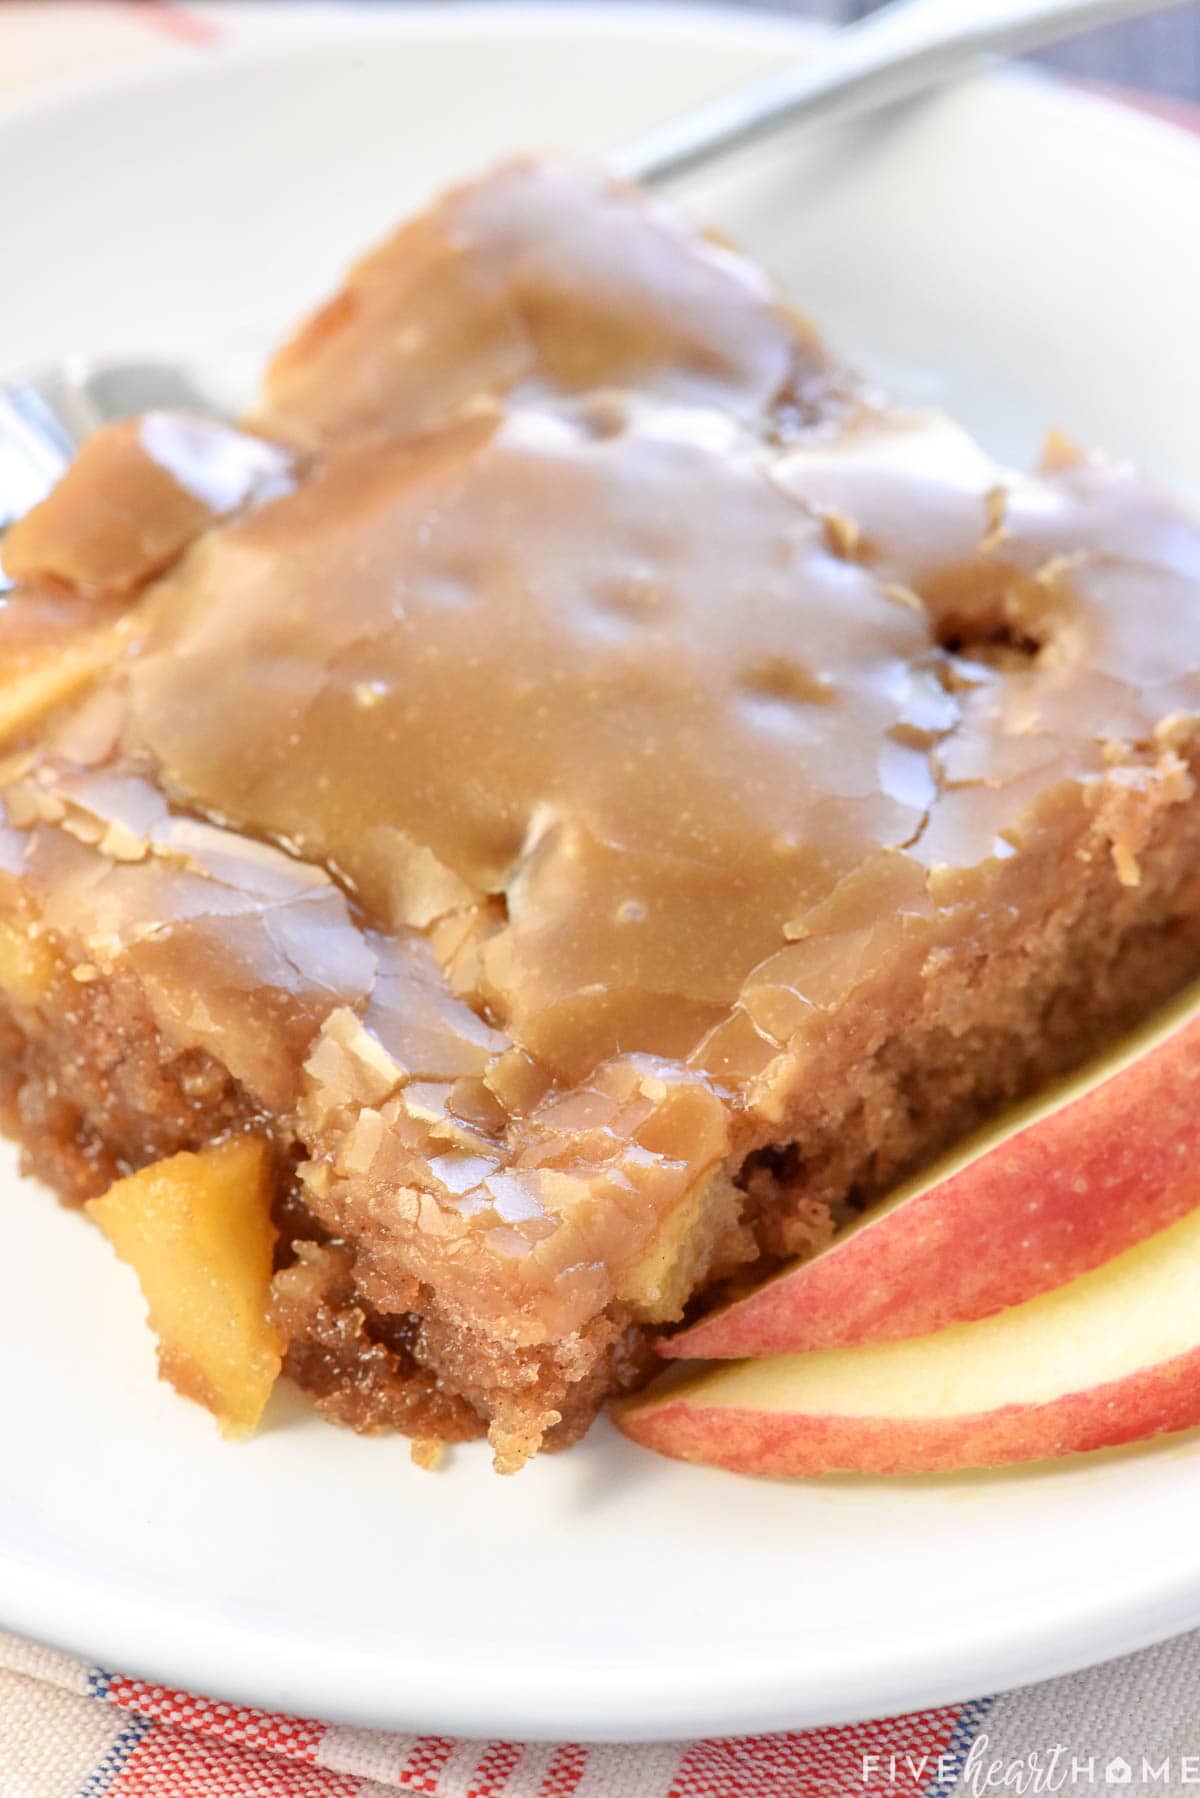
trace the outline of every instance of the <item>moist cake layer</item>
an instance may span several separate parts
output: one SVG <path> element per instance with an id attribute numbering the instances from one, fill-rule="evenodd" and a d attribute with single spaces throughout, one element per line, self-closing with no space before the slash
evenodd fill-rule
<path id="1" fill-rule="evenodd" d="M 20 586 L 1 616 L 0 986 L 7 994 L 10 1119 L 63 1191 L 252 1123 L 276 1139 L 287 1250 L 275 1287 L 291 1367 L 335 1416 L 444 1438 L 488 1426 L 503 1467 L 584 1426 L 607 1391 L 640 1377 L 646 1333 L 679 1318 L 695 1294 L 822 1241 L 834 1220 L 1013 1092 L 1074 1060 L 1200 965 L 1196 719 L 1200 711 L 1200 531 L 1130 474 L 1055 445 L 1035 476 L 1001 469 L 948 420 L 891 411 L 830 363 L 747 265 L 628 190 L 588 174 L 524 165 L 452 195 L 367 260 L 273 366 L 254 435 L 159 414 L 98 435 L 54 495 L 9 534 L 4 559 Z M 140 1045 L 114 1058 L 160 1074 L 98 1081 L 94 1043 Z"/>

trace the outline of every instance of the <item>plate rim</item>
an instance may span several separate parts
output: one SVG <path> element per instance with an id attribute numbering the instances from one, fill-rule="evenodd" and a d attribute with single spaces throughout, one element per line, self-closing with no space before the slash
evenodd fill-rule
<path id="1" fill-rule="evenodd" d="M 407 0 L 402 12 L 367 0 L 336 0 L 336 9 L 326 0 L 269 26 L 261 0 L 199 0 L 191 10 L 215 20 L 241 15 L 245 37 L 217 39 L 198 48 L 165 38 L 159 46 L 142 52 L 133 65 L 105 66 L 93 73 L 77 70 L 41 77 L 31 89 L 0 93 L 0 126 L 94 98 L 117 97 L 125 90 L 205 77 L 230 66 L 244 67 L 288 55 L 310 55 L 331 46 L 348 47 L 377 38 L 467 36 L 472 27 L 498 28 L 502 34 L 534 38 L 549 27 L 561 36 L 606 36 L 620 20 L 636 17 L 664 41 L 694 39 L 699 31 L 734 42 L 760 41 L 765 49 L 805 48 L 830 33 L 828 24 L 751 7 L 742 12 L 733 0 L 573 0 L 568 10 L 557 0 Z"/>
<path id="2" fill-rule="evenodd" d="M 6 1628 L 78 1657 L 81 1590 L 88 1594 L 86 1657 L 92 1665 L 127 1677 L 273 1712 L 318 1717 L 327 1724 L 483 1740 L 643 1744 L 837 1727 L 938 1708 L 958 1708 L 981 1698 L 1069 1675 L 1148 1648 L 1200 1625 L 1200 1560 L 1183 1583 L 1166 1570 L 1152 1588 L 1143 1579 L 1132 1594 L 1119 1589 L 1070 1613 L 1029 1614 L 972 1642 L 949 1673 L 941 1633 L 933 1629 L 899 1662 L 882 1654 L 873 1662 L 860 1643 L 802 1675 L 776 1658 L 742 1665 L 743 1679 L 731 1701 L 727 1663 L 698 1677 L 694 1665 L 678 1671 L 659 1665 L 653 1684 L 594 1685 L 604 1696 L 581 1714 L 579 1682 L 565 1669 L 556 1685 L 542 1679 L 531 1704 L 528 1675 L 479 1658 L 456 1666 L 456 1683 L 470 1689 L 469 1707 L 448 1693 L 443 1669 L 428 1670 L 415 1636 L 406 1662 L 336 1645 L 336 1658 L 314 1677 L 311 1641 L 265 1630 L 240 1630 L 238 1660 L 229 1658 L 229 1627 L 181 1646 L 172 1618 L 141 1593 L 124 1595 L 124 1611 L 115 1620 L 106 1609 L 113 1595 L 100 1576 L 58 1566 L 52 1572 L 53 1606 L 16 1560 L 0 1549 Z M 1177 1437 L 1116 1453 L 1168 1454 Z M 1077 1455 L 1047 1469 L 1047 1478 L 1083 1459 Z M 334 1702 L 313 1704 L 318 1679 Z M 848 1699 L 850 1689 L 871 1695 Z"/>
<path id="3" fill-rule="evenodd" d="M 633 17 L 666 41 L 693 39 L 699 34 L 784 51 L 813 45 L 831 32 L 826 22 L 737 5 L 736 0 L 574 0 L 567 10 L 560 0 L 407 0 L 403 10 L 380 7 L 371 0 L 339 0 L 335 10 L 328 3 L 274 18 L 288 21 L 263 30 L 270 13 L 259 0 L 197 0 L 192 10 L 215 19 L 244 15 L 250 27 L 243 40 L 220 40 L 191 51 L 191 61 L 171 39 L 144 54 L 133 67 L 117 66 L 40 78 L 29 91 L 0 92 L 0 128 L 92 100 L 117 99 L 123 92 L 215 77 L 228 67 L 244 68 L 290 56 L 312 56 L 333 45 L 348 48 L 372 38 L 387 40 L 410 36 L 467 35 L 471 26 L 498 27 L 502 34 L 533 37 L 548 27 L 564 36 L 604 36 Z M 1138 92 L 1065 78 L 1027 60 L 986 58 L 971 82 L 1039 90 L 1111 131 L 1120 131 L 1163 154 L 1200 165 L 1200 139 L 1169 113 L 1133 105 L 1121 96 Z M 920 105 L 921 96 L 900 106 Z"/>

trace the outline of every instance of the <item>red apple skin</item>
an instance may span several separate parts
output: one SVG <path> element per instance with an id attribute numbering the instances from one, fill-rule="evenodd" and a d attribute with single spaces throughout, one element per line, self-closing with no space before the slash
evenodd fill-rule
<path id="1" fill-rule="evenodd" d="M 1070 1281 L 1179 1219 L 1200 1204 L 1200 1015 L 1190 1015 L 1182 1026 L 1070 1101 L 1041 1115 L 966 1165 L 810 1260 L 785 1270 L 744 1298 L 659 1343 L 667 1357 L 710 1358 L 749 1357 L 871 1343 L 929 1334 L 954 1323 L 979 1319 Z"/>
<path id="2" fill-rule="evenodd" d="M 709 1405 L 686 1396 L 648 1394 L 615 1410 L 616 1425 L 636 1442 L 666 1456 L 732 1471 L 770 1477 L 813 1477 L 830 1474 L 905 1475 L 996 1467 L 1126 1444 L 1200 1425 L 1200 1347 L 1092 1389 L 1072 1392 L 1038 1406 L 1011 1404 L 987 1413 L 940 1418 L 861 1417 L 802 1415 Z"/>

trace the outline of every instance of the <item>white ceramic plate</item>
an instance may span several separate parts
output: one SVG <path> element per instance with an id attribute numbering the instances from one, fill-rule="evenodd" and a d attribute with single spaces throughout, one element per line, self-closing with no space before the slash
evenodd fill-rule
<path id="1" fill-rule="evenodd" d="M 208 1418 L 158 1385 L 134 1281 L 97 1236 L 3 1161 L 7 1276 L 0 1327 L 0 1621 L 125 1670 L 246 1701 L 382 1725 L 483 1736 L 652 1738 L 838 1721 L 968 1696 L 1077 1667 L 1200 1622 L 1200 1444 L 1193 1440 L 996 1478 L 784 1485 L 688 1469 L 635 1450 L 601 1423 L 580 1449 L 502 1482 L 473 1447 L 434 1477 L 412 1467 L 403 1441 L 361 1440 L 318 1423 L 291 1394 L 277 1396 L 265 1434 L 245 1447 L 222 1447 Z M 104 89 L 76 90 L 0 113 L 0 216 L 6 221 L 2 356 L 12 368 L 76 350 L 245 347 L 317 296 L 347 258 L 445 178 L 530 141 L 594 150 L 803 43 L 786 24 L 695 11 L 495 6 L 462 13 L 439 5 L 328 19 L 302 8 L 220 16 L 239 41 Z M 1200 148 L 1178 132 L 1029 78 L 994 76 L 884 124 L 767 153 L 689 191 L 689 202 L 764 257 L 835 341 L 911 394 L 945 400 L 1006 455 L 1027 455 L 1051 422 L 1135 456 L 1182 491 L 1200 497 L 1200 263 L 1193 254 Z"/>

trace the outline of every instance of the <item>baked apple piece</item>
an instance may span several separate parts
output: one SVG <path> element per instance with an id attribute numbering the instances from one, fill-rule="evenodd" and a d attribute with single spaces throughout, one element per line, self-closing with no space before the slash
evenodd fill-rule
<path id="1" fill-rule="evenodd" d="M 19 645 L 15 655 L 0 636 L 0 650 L 5 656 L 4 678 L 0 683 L 0 752 L 41 723 L 53 710 L 75 698 L 105 669 L 111 665 L 131 638 L 128 620 L 120 619 L 78 634 L 72 641 L 30 648 L 22 656 Z"/>
<path id="2" fill-rule="evenodd" d="M 46 993 L 53 977 L 54 959 L 52 951 L 44 938 L 31 935 L 0 918 L 0 996 L 6 998 L 15 1006 L 32 1006 Z"/>
<path id="3" fill-rule="evenodd" d="M 138 1276 L 157 1338 L 159 1373 L 181 1393 L 211 1409 L 226 1437 L 243 1437 L 255 1429 L 281 1367 L 281 1341 L 266 1319 L 276 1233 L 270 1214 L 269 1153 L 262 1138 L 236 1137 L 196 1153 L 179 1153 L 120 1180 L 85 1207 L 121 1257 Z"/>

